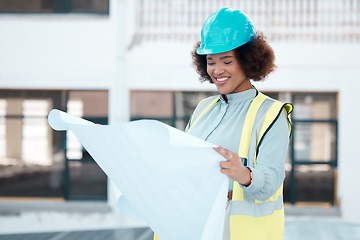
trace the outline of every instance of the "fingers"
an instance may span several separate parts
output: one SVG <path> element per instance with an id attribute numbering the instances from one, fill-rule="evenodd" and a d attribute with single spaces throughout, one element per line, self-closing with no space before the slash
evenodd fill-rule
<path id="1" fill-rule="evenodd" d="M 236 159 L 238 157 L 236 153 L 236 156 L 234 156 L 235 153 L 220 146 L 217 147 L 213 149 L 216 151 L 226 159 L 229 161 Z"/>
<path id="2" fill-rule="evenodd" d="M 227 161 L 221 161 L 220 164 L 220 168 L 223 169 L 227 169 L 231 167 L 231 163 L 230 163 Z"/>
<path id="3" fill-rule="evenodd" d="M 230 173 L 229 174 L 229 169 L 221 168 L 220 171 L 223 175 L 224 174 L 228 176 Z"/>
<path id="4" fill-rule="evenodd" d="M 214 150 L 224 157 L 228 161 L 220 161 L 220 172 L 226 175 L 231 179 L 240 183 L 240 184 L 247 183 L 249 182 L 247 178 L 247 176 L 248 172 L 245 173 L 244 170 L 249 171 L 248 168 L 244 167 L 242 163 L 241 158 L 235 153 L 231 151 L 220 146 L 214 148 Z M 244 177 L 246 178 L 244 181 Z"/>
<path id="5" fill-rule="evenodd" d="M 234 180 L 234 176 L 235 178 L 237 174 L 236 172 L 236 169 L 232 163 L 228 162 L 220 162 L 220 172 L 226 175 L 230 178 Z"/>
<path id="6" fill-rule="evenodd" d="M 234 161 L 238 158 L 237 154 L 234 158 L 234 153 L 229 150 L 226 149 L 220 146 L 216 148 L 213 148 L 221 155 L 226 159 L 228 160 L 226 161 L 221 161 L 220 164 L 221 172 L 225 174 L 234 166 Z"/>

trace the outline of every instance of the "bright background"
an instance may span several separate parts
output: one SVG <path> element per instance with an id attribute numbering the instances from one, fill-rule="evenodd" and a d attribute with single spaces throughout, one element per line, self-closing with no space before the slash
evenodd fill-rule
<path id="1" fill-rule="evenodd" d="M 144 118 L 154 118 L 183 129 L 193 109 L 200 99 L 217 92 L 211 84 L 199 82 L 197 74 L 191 66 L 191 51 L 196 41 L 200 40 L 201 26 L 209 14 L 225 6 L 242 9 L 250 16 L 258 30 L 263 31 L 275 52 L 278 69 L 264 82 L 254 84 L 258 89 L 277 99 L 294 104 L 294 131 L 286 164 L 285 198 L 287 219 L 314 216 L 349 223 L 360 224 L 359 190 L 356 184 L 360 182 L 358 140 L 360 114 L 356 101 L 359 84 L 360 64 L 360 2 L 353 0 L 204 0 L 56 0 L 0 0 L 0 227 L 0 233 L 37 232 L 144 227 L 143 223 L 127 217 L 116 210 L 106 177 L 81 147 L 71 132 L 65 134 L 53 132 L 47 124 L 46 117 L 50 109 L 57 108 L 102 124 L 113 124 Z"/>

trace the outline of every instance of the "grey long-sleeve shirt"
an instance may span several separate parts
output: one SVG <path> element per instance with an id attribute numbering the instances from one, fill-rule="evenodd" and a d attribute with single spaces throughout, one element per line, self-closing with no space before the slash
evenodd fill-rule
<path id="1" fill-rule="evenodd" d="M 260 110 L 256 118 L 259 118 L 252 134 L 247 162 L 253 173 L 253 178 L 251 184 L 247 187 L 240 185 L 244 190 L 245 198 L 265 201 L 275 193 L 281 185 L 285 177 L 284 163 L 287 152 L 289 140 L 289 127 L 285 110 L 282 113 L 272 126 L 265 136 L 260 146 L 257 158 L 257 164 L 255 168 L 254 163 L 254 158 L 256 150 L 256 135 L 259 131 L 262 123 L 261 119 L 264 119 L 266 112 Z M 238 152 L 241 135 L 245 117 L 252 101 L 256 95 L 257 89 L 250 89 L 242 92 L 227 95 L 228 102 L 226 102 L 222 96 L 215 96 L 205 100 L 198 106 L 192 117 L 193 121 L 203 112 L 216 97 L 220 97 L 220 100 L 201 117 L 190 132 L 190 134 L 217 145 L 219 145 L 236 153 Z M 268 104 L 272 104 L 274 100 L 268 99 L 263 102 L 262 107 Z M 232 190 L 233 182 L 231 182 L 228 190 Z M 185 131 L 187 131 L 191 125 L 190 121 Z"/>

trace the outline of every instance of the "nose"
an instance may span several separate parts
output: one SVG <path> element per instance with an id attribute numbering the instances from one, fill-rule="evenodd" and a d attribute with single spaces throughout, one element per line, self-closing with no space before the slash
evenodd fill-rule
<path id="1" fill-rule="evenodd" d="M 216 64 L 218 65 L 214 67 L 214 74 L 216 75 L 220 75 L 224 73 L 225 71 L 223 67 L 219 64 Z"/>

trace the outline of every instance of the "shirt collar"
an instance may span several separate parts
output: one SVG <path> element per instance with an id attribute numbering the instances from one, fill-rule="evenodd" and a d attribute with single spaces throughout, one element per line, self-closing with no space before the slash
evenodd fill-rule
<path id="1" fill-rule="evenodd" d="M 241 92 L 229 94 L 227 94 L 228 104 L 232 104 L 239 103 L 252 99 L 257 95 L 257 90 L 254 88 L 253 88 Z M 225 102 L 223 93 L 220 96 L 220 100 L 223 102 Z"/>

